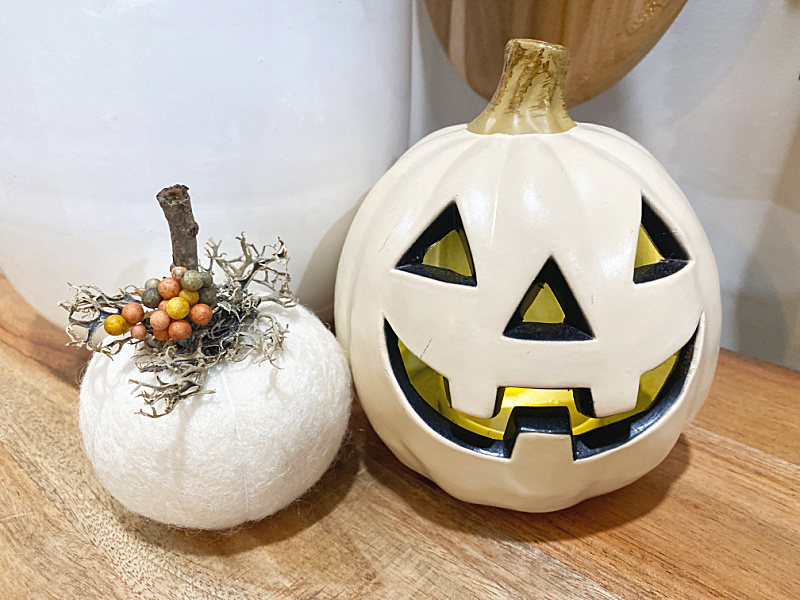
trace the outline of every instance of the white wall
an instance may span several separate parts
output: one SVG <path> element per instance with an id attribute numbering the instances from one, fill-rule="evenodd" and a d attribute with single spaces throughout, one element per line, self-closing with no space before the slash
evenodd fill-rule
<path id="1" fill-rule="evenodd" d="M 66 282 L 94 284 L 108 292 L 164 274 L 171 261 L 168 227 L 154 197 L 158 190 L 177 182 L 189 185 L 199 229 L 200 255 L 209 237 L 223 241 L 223 250 L 232 251 L 242 230 L 257 245 L 272 243 L 281 235 L 291 256 L 292 287 L 302 301 L 329 319 L 332 314 L 334 278 L 340 249 L 358 202 L 406 148 L 409 120 L 411 0 L 391 3 L 357 0 L 287 2 L 190 0 L 112 0 L 0 2 L 4 6 L 0 18 L 0 264 L 12 285 L 37 310 L 53 322 L 65 327 L 67 313 L 56 304 L 71 295 Z"/>
<path id="2" fill-rule="evenodd" d="M 688 196 L 708 234 L 719 265 L 724 316 L 722 346 L 774 362 L 800 369 L 800 0 L 731 1 L 723 4 L 714 0 L 690 0 L 669 30 L 646 58 L 620 82 L 600 96 L 569 111 L 576 121 L 595 122 L 619 129 L 643 144 L 663 163 Z M 417 0 L 413 52 L 411 142 L 442 126 L 469 121 L 486 105 L 459 77 L 446 58 L 428 20 L 422 0 Z"/>

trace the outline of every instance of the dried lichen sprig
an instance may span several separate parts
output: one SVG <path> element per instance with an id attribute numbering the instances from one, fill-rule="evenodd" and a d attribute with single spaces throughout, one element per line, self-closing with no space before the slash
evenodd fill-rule
<path id="1" fill-rule="evenodd" d="M 139 291 L 133 286 L 129 286 L 116 295 L 108 295 L 94 285 L 76 285 L 68 284 L 75 292 L 71 300 L 58 304 L 69 312 L 68 319 L 69 323 L 66 330 L 72 340 L 66 345 L 82 347 L 111 356 L 117 354 L 125 343 L 130 342 L 130 337 L 122 338 L 103 344 L 96 341 L 95 336 L 98 329 L 102 329 L 103 323 L 108 316 L 120 313 L 125 305 L 132 302 L 140 302 Z"/>
<path id="2" fill-rule="evenodd" d="M 258 362 L 269 361 L 276 366 L 275 362 L 289 328 L 272 315 L 257 312 L 243 320 L 238 329 L 231 327 L 225 335 L 217 339 L 212 336 L 198 337 L 192 336 L 193 353 L 177 344 L 170 345 L 163 351 L 153 351 L 151 346 L 139 346 L 133 358 L 139 371 L 156 373 L 155 384 L 131 379 L 135 386 L 134 393 L 141 397 L 149 411 L 139 410 L 140 414 L 155 418 L 169 414 L 180 402 L 194 396 L 215 393 L 206 387 L 207 376 L 211 368 L 220 363 L 239 362 L 254 353 L 260 354 Z"/>
<path id="3" fill-rule="evenodd" d="M 173 255 L 172 278 L 147 280 L 144 290 L 130 286 L 115 296 L 107 295 L 95 286 L 73 286 L 75 294 L 72 300 L 61 304 L 69 313 L 70 345 L 83 346 L 110 356 L 118 353 L 126 343 L 136 344 L 133 360 L 140 372 L 154 374 L 154 381 L 131 380 L 136 394 L 143 399 L 147 410 L 138 411 L 145 416 L 158 417 L 168 414 L 183 400 L 197 395 L 214 393 L 206 387 L 209 370 L 220 363 L 240 361 L 255 354 L 258 362 L 268 361 L 274 365 L 289 328 L 274 315 L 261 309 L 266 302 L 289 308 L 297 303 L 289 287 L 288 254 L 282 241 L 260 248 L 246 241 L 244 234 L 238 237 L 241 255 L 230 258 L 220 250 L 221 244 L 210 239 L 206 248 L 209 261 L 207 273 L 198 267 L 196 239 L 199 227 L 194 219 L 188 188 L 183 185 L 174 185 L 159 192 L 156 197 L 170 227 Z M 100 344 L 93 337 L 102 324 L 111 335 L 124 335 L 132 325 L 131 335 Z M 214 286 L 213 277 L 215 269 L 225 280 Z M 261 286 L 261 293 L 255 293 L 248 288 L 253 282 Z M 143 312 L 144 306 L 158 310 Z"/>
<path id="4" fill-rule="evenodd" d="M 243 233 L 235 239 L 240 243 L 241 253 L 238 257 L 228 259 L 226 253 L 220 251 L 221 242 L 215 242 L 211 239 L 206 245 L 206 252 L 209 259 L 209 270 L 213 270 L 215 265 L 228 277 L 229 281 L 234 283 L 243 288 L 253 282 L 266 287 L 270 293 L 270 299 L 288 307 L 294 305 L 296 301 L 289 287 L 290 277 L 288 270 L 289 257 L 283 241 L 279 238 L 277 244 L 265 246 L 260 250 L 253 244 L 247 242 Z"/>
<path id="5" fill-rule="evenodd" d="M 129 336 L 101 344 L 94 340 L 95 333 L 109 315 L 118 314 L 125 305 L 131 302 L 141 303 L 141 291 L 131 285 L 116 296 L 105 295 L 98 287 L 85 285 L 73 286 L 76 295 L 69 301 L 60 304 L 69 311 L 71 344 L 113 356 L 127 343 L 137 343 L 133 359 L 140 372 L 155 374 L 154 382 L 131 380 L 136 394 L 143 399 L 145 406 L 139 413 L 149 417 L 160 417 L 172 412 L 180 402 L 194 396 L 212 393 L 206 386 L 209 370 L 220 363 L 241 361 L 252 355 L 258 356 L 258 362 L 268 361 L 274 365 L 289 329 L 276 316 L 260 309 L 268 302 L 288 308 L 297 304 L 289 286 L 288 254 L 282 241 L 259 248 L 248 242 L 243 234 L 236 238 L 240 245 L 241 255 L 231 258 L 220 250 L 221 244 L 212 240 L 207 244 L 210 272 L 218 271 L 224 273 L 224 281 L 217 285 L 217 302 L 211 322 L 205 325 L 194 325 L 192 333 L 187 339 L 161 342 L 153 337 L 148 312 L 143 322 L 149 334 L 139 343 Z M 260 284 L 262 293 L 255 293 L 248 288 L 253 283 Z"/>
<path id="6" fill-rule="evenodd" d="M 198 327 L 187 340 L 164 344 L 146 342 L 138 347 L 133 360 L 140 371 L 156 374 L 155 384 L 132 380 L 136 391 L 149 410 L 140 410 L 141 414 L 154 418 L 169 414 L 181 401 L 193 396 L 214 392 L 205 388 L 209 370 L 219 363 L 240 361 L 254 353 L 259 356 L 258 362 L 269 361 L 274 365 L 288 329 L 275 316 L 260 310 L 264 302 L 273 302 L 282 306 L 291 306 L 297 303 L 289 288 L 288 254 L 282 241 L 272 246 L 265 246 L 260 250 L 248 243 L 243 234 L 238 239 L 243 250 L 240 256 L 230 259 L 220 252 L 220 244 L 212 241 L 208 243 L 209 271 L 217 267 L 225 273 L 226 280 L 217 290 L 218 298 L 213 321 L 207 325 Z M 267 287 L 271 293 L 265 296 L 252 293 L 248 287 L 254 281 Z"/>
<path id="7" fill-rule="evenodd" d="M 141 414 L 154 418 L 169 414 L 183 400 L 196 395 L 214 393 L 205 386 L 209 370 L 217 364 L 225 362 L 238 362 L 255 353 L 259 356 L 258 362 L 268 361 L 274 365 L 288 330 L 274 315 L 261 311 L 262 304 L 272 302 L 287 308 L 297 303 L 289 287 L 288 254 L 282 240 L 259 249 L 247 242 L 243 233 L 238 239 L 242 255 L 228 259 L 225 253 L 220 251 L 220 243 L 212 241 L 208 243 L 209 270 L 213 272 L 217 268 L 225 274 L 225 282 L 217 288 L 217 306 L 214 311 L 214 319 L 208 325 L 197 327 L 187 340 L 167 344 L 151 343 L 150 339 L 138 347 L 133 359 L 139 371 L 157 374 L 155 383 L 133 381 L 139 396 L 143 399 L 149 411 L 141 410 Z M 261 296 L 252 292 L 247 287 L 254 282 L 265 286 L 270 293 Z"/>

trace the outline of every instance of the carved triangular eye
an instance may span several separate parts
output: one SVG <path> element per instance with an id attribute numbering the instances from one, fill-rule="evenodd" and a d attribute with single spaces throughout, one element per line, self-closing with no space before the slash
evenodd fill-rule
<path id="1" fill-rule="evenodd" d="M 687 253 L 681 244 L 663 221 L 652 209 L 643 196 L 642 201 L 642 214 L 633 275 L 634 283 L 642 283 L 672 275 L 684 267 L 688 262 L 689 258 Z"/>
<path id="2" fill-rule="evenodd" d="M 570 340 L 576 341 L 592 339 L 593 333 L 579 305 L 555 261 L 551 258 L 546 263 L 525 295 L 504 331 L 504 336 L 521 339 L 563 341 Z"/>
<path id="3" fill-rule="evenodd" d="M 472 286 L 477 286 L 477 281 L 472 256 L 457 206 L 453 201 L 419 237 L 396 265 L 397 269 L 449 283 Z"/>

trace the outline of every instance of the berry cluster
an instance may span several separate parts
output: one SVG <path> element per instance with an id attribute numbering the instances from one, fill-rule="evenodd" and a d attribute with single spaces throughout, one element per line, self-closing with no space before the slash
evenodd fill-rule
<path id="1" fill-rule="evenodd" d="M 132 302 L 125 305 L 119 314 L 108 316 L 104 322 L 104 330 L 112 336 L 124 335 L 130 328 L 131 338 L 144 341 L 146 334 L 151 333 L 155 339 L 161 341 L 187 339 L 192 333 L 192 323 L 198 326 L 210 323 L 217 300 L 217 293 L 211 273 L 207 271 L 188 270 L 180 265 L 172 269 L 171 276 L 159 280 L 153 277 L 147 281 L 141 293 L 142 303 Z M 146 316 L 142 304 L 146 307 L 154 310 Z"/>

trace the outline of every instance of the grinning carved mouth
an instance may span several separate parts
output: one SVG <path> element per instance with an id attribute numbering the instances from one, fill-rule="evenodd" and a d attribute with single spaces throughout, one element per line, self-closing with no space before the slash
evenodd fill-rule
<path id="1" fill-rule="evenodd" d="M 684 389 L 694 353 L 694 348 L 700 325 L 687 343 L 665 362 L 641 376 L 637 406 L 631 411 L 610 417 L 596 418 L 592 417 L 591 392 L 587 389 L 540 389 L 502 388 L 498 390 L 495 414 L 491 419 L 479 419 L 451 409 L 447 380 L 411 353 L 397 336 L 389 323 L 385 321 L 385 334 L 389 360 L 396 379 L 411 407 L 429 427 L 439 435 L 462 447 L 487 455 L 510 458 L 518 435 L 525 432 L 571 435 L 574 460 L 583 459 L 623 445 L 643 432 L 660 418 L 674 403 Z"/>

